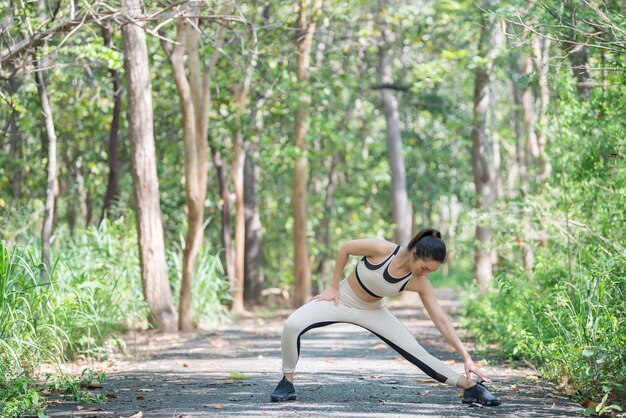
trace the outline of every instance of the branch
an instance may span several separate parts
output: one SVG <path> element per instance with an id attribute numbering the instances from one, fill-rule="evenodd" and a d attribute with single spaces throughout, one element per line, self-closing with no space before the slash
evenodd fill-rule
<path id="1" fill-rule="evenodd" d="M 157 21 L 169 22 L 176 18 L 196 18 L 211 21 L 224 21 L 241 23 L 247 25 L 247 21 L 239 16 L 227 15 L 205 15 L 199 14 L 197 10 L 187 10 L 181 9 L 168 14 L 170 7 L 168 7 L 159 12 L 136 17 L 131 17 L 115 10 L 105 13 L 84 13 L 72 19 L 61 20 L 56 26 L 43 30 L 34 32 L 32 36 L 15 43 L 3 49 L 0 53 L 0 69 L 7 62 L 22 54 L 30 52 L 54 36 L 61 33 L 69 33 L 63 42 L 83 25 L 93 21 L 100 23 L 106 21 L 113 20 L 121 25 L 126 24 L 139 24 L 140 22 Z M 158 25 L 156 31 L 145 28 L 142 28 L 151 35 L 161 39 L 157 32 L 162 25 Z"/>

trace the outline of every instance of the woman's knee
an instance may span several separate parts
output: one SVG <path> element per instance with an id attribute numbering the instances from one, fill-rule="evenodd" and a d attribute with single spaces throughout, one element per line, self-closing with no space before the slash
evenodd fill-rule
<path id="1" fill-rule="evenodd" d="M 300 316 L 295 314 L 298 312 L 296 311 L 288 318 L 283 327 L 283 334 L 299 334 L 306 326 L 306 325 Z"/>

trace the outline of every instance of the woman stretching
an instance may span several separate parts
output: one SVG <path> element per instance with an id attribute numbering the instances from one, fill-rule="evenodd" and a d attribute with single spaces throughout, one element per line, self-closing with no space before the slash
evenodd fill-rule
<path id="1" fill-rule="evenodd" d="M 435 380 L 453 386 L 464 388 L 463 403 L 478 403 L 489 406 L 498 406 L 502 402 L 480 383 L 471 382 L 470 373 L 474 374 L 485 381 L 490 381 L 475 364 L 450 323 L 438 302 L 433 287 L 427 278 L 428 274 L 438 269 L 446 255 L 446 248 L 439 231 L 429 228 L 421 231 L 413 238 L 406 249 L 387 241 L 379 239 L 362 239 L 346 242 L 340 248 L 336 262 L 331 287 L 318 295 L 294 312 L 285 323 L 281 341 L 283 378 L 271 396 L 271 401 L 285 401 L 297 399 L 293 383 L 294 372 L 300 350 L 300 337 L 311 329 L 337 323 L 350 323 L 360 326 L 376 335 L 405 358 Z M 397 295 L 404 290 L 418 292 L 431 319 L 440 332 L 464 360 L 465 377 L 431 355 L 418 343 L 410 332 L 385 306 L 383 297 Z M 340 282 L 349 255 L 363 256 L 352 273 Z"/>

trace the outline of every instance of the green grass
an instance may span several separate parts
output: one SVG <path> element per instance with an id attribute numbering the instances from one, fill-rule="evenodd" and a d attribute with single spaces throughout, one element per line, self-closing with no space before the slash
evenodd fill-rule
<path id="1" fill-rule="evenodd" d="M 517 359 L 525 358 L 540 365 L 545 377 L 560 385 L 565 392 L 579 400 L 594 400 L 598 402 L 606 395 L 602 407 L 614 406 L 623 408 L 626 403 L 626 260 L 623 256 L 615 255 L 593 264 L 578 265 L 578 274 L 571 278 L 553 258 L 539 259 L 534 278 L 521 274 L 516 276 L 498 275 L 494 288 L 487 296 L 482 297 L 475 293 L 471 294 L 464 313 L 464 325 L 470 329 L 483 349 L 496 343 L 501 353 L 510 358 Z"/>
<path id="2" fill-rule="evenodd" d="M 148 308 L 143 298 L 135 232 L 123 218 L 115 222 L 105 222 L 100 227 L 74 231 L 73 235 L 63 228 L 57 230 L 55 238 L 60 248 L 53 250 L 54 262 L 47 274 L 49 283 L 42 283 L 41 276 L 43 266 L 38 263 L 39 248 L 26 237 L 21 245 L 8 246 L 0 241 L 0 390 L 0 408 L 2 416 L 42 415 L 43 403 L 36 381 L 31 376 L 36 376 L 38 366 L 43 362 L 54 364 L 79 358 L 102 360 L 110 356 L 115 346 L 123 346 L 119 333 L 127 329 L 144 329 L 148 327 Z M 208 245 L 199 252 L 193 286 L 194 323 L 211 325 L 221 322 L 226 316 L 224 302 L 228 300 L 228 283 L 223 276 L 219 258 Z M 83 383 L 70 384 L 71 378 L 60 373 L 48 379 L 46 385 L 56 390 L 63 386 L 78 401 L 93 401 L 88 394 L 77 390 Z M 180 279 L 180 263 L 183 248 L 178 247 L 168 252 L 167 260 L 172 280 L 171 288 L 176 300 Z M 90 376 L 82 376 L 80 381 L 97 378 L 92 371 Z"/>

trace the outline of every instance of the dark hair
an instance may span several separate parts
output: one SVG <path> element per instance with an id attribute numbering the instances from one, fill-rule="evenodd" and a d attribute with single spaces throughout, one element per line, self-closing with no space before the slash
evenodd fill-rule
<path id="1" fill-rule="evenodd" d="M 441 238 L 441 234 L 438 230 L 431 228 L 425 228 L 418 232 L 409 243 L 407 248 L 409 252 L 415 250 L 416 255 L 416 259 L 431 260 L 441 263 L 444 262 L 446 255 L 446 246 L 444 242 Z"/>

